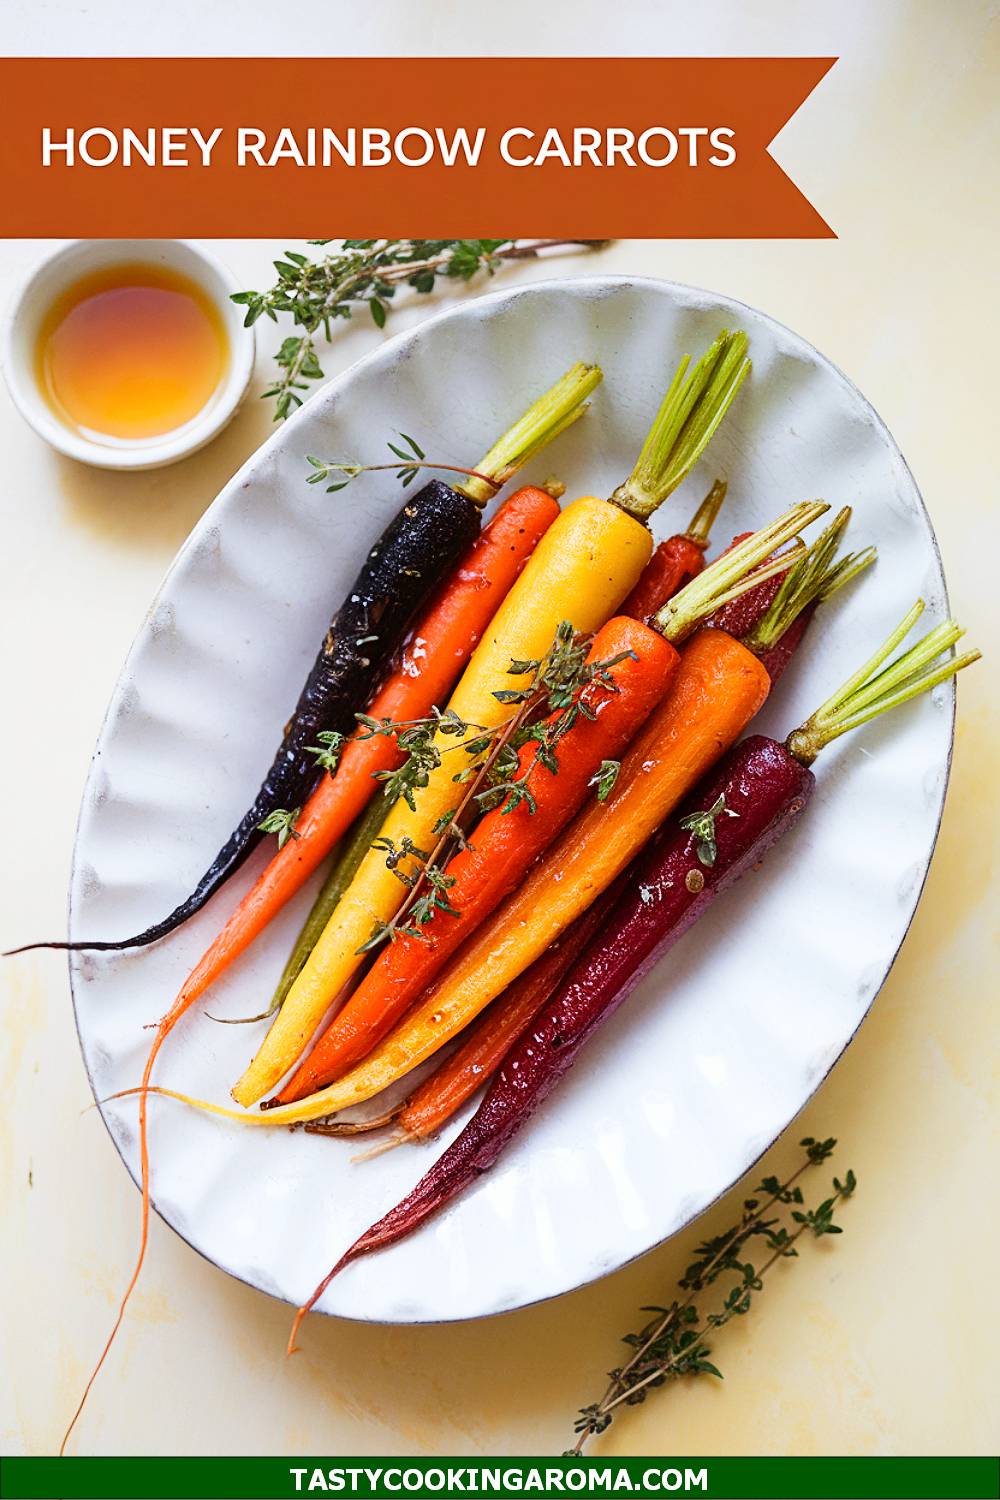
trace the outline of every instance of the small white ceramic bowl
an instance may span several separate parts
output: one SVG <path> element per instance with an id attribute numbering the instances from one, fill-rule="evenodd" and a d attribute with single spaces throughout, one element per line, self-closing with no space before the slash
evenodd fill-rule
<path id="1" fill-rule="evenodd" d="M 253 369 L 255 344 L 253 331 L 243 327 L 244 309 L 230 300 L 231 294 L 243 288 L 229 270 L 208 251 L 193 242 L 174 240 L 80 240 L 59 248 L 30 274 L 13 299 L 4 332 L 3 370 L 10 393 L 22 415 L 42 438 L 65 455 L 90 465 L 112 469 L 144 470 L 164 466 L 189 455 L 207 444 L 233 417 L 247 391 Z M 101 443 L 85 436 L 60 420 L 50 407 L 36 377 L 35 352 L 43 318 L 61 292 L 82 276 L 111 266 L 138 262 L 168 268 L 193 280 L 211 300 L 221 316 L 229 345 L 230 358 L 227 376 L 205 407 L 185 425 L 158 437 L 130 442 Z"/>

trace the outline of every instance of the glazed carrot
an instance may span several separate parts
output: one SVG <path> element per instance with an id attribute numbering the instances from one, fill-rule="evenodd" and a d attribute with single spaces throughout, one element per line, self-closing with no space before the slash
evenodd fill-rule
<path id="1" fill-rule="evenodd" d="M 724 481 L 716 480 L 686 532 L 672 536 L 656 548 L 634 589 L 622 606 L 621 613 L 642 620 L 657 610 L 704 568 L 704 554 L 710 541 L 710 529 L 724 500 L 727 487 Z M 277 1010 L 319 938 L 344 888 L 337 884 L 334 900 L 327 893 L 327 885 L 321 890 L 302 930 L 266 1014 L 271 1015 Z M 332 874 L 326 884 L 333 885 Z"/>
<path id="2" fill-rule="evenodd" d="M 299 1099 L 337 1077 L 370 1051 L 428 986 L 460 944 L 520 881 L 533 862 L 573 817 L 583 803 L 603 762 L 617 758 L 669 685 L 679 655 L 660 635 L 638 621 L 618 616 L 597 632 L 588 657 L 591 663 L 620 661 L 589 681 L 579 695 L 575 720 L 558 741 L 556 770 L 538 758 L 539 740 L 531 739 L 520 749 L 517 770 L 511 773 L 511 786 L 524 788 L 516 805 L 508 806 L 508 794 L 476 824 L 472 840 L 447 863 L 447 904 L 426 926 L 397 936 L 386 948 L 279 1095 L 281 1103 Z M 561 716 L 553 713 L 547 724 L 552 727 Z"/>
<path id="3" fill-rule="evenodd" d="M 362 1133 L 397 1121 L 398 1133 L 389 1144 L 424 1140 L 438 1132 L 457 1110 L 491 1078 L 511 1046 L 522 1036 L 585 946 L 598 931 L 621 889 L 617 881 L 534 964 L 467 1029 L 462 1045 L 443 1062 L 401 1106 L 379 1119 L 359 1124 L 306 1124 L 308 1132 L 335 1135 Z"/>
<path id="4" fill-rule="evenodd" d="M 520 573 L 538 541 L 559 514 L 559 506 L 545 491 L 527 486 L 510 498 L 465 554 L 407 640 L 400 661 L 367 709 L 369 716 L 404 721 L 424 714 L 449 691 L 498 605 Z M 183 993 L 192 1004 L 217 980 L 311 876 L 378 789 L 375 774 L 395 768 L 404 757 L 390 736 L 354 736 L 345 743 L 333 775 L 325 775 L 296 821 L 295 834 L 279 849 L 185 982 Z"/>
<path id="5" fill-rule="evenodd" d="M 379 645 L 400 640 L 419 606 L 431 595 L 433 585 L 426 576 L 417 594 L 410 570 L 422 577 L 431 554 L 427 533 L 428 505 L 416 503 L 432 491 L 427 485 L 418 497 L 405 505 L 370 552 L 359 578 L 363 581 L 335 618 L 305 687 L 292 727 L 297 752 L 321 731 L 337 727 L 331 721 L 314 716 L 337 699 L 343 714 L 348 701 L 337 673 L 351 681 L 356 709 L 360 682 L 370 687 L 377 678 L 377 658 L 364 652 L 364 634 L 372 625 L 372 611 L 382 611 L 393 632 L 378 631 Z M 600 367 L 577 364 L 527 410 L 481 461 L 478 475 L 452 491 L 440 484 L 433 493 L 444 492 L 473 508 L 475 525 L 437 543 L 437 558 L 461 556 L 464 538 L 474 536 L 479 528 L 478 512 L 506 481 L 584 413 L 587 398 L 603 377 Z M 142 1197 L 141 1237 L 136 1264 L 109 1337 L 62 1442 L 64 1446 L 118 1330 L 143 1263 L 148 1239 L 150 1188 L 147 1128 L 147 1101 L 152 1070 L 163 1043 L 200 992 L 200 977 L 192 976 L 158 1024 L 143 1073 L 139 1126 Z M 198 909 L 246 853 L 250 813 L 246 816 L 193 895 L 165 921 L 135 940 L 144 943 L 166 933 Z M 414 547 L 418 520 L 424 529 L 425 556 L 421 559 Z M 302 704 L 311 694 L 313 730 L 307 733 Z M 376 573 L 382 588 L 381 596 L 373 590 Z M 270 776 L 261 793 L 278 784 Z M 403 566 L 414 561 L 423 563 L 423 570 Z M 339 629 L 348 619 L 354 623 L 350 632 Z M 282 747 L 291 745 L 287 731 Z M 119 947 L 123 944 L 97 944 L 101 947 Z M 439 503 L 436 515 L 445 514 Z"/>
<path id="6" fill-rule="evenodd" d="M 653 550 L 646 519 L 687 474 L 709 442 L 748 370 L 745 335 L 722 334 L 689 374 L 687 358 L 679 367 L 631 475 L 607 501 L 588 496 L 568 506 L 545 536 L 498 612 L 460 680 L 448 708 L 461 721 L 494 732 L 512 717 L 514 705 L 497 697 L 497 685 L 510 677 L 511 662 L 538 660 L 546 655 L 561 623 L 567 621 L 581 634 L 599 629 L 633 588 Z M 376 927 L 390 923 L 407 893 L 400 878 L 420 867 L 417 859 L 390 868 L 383 850 L 373 850 L 344 896 L 246 1072 L 233 1089 L 233 1097 L 245 1107 L 259 1100 L 298 1060 L 329 1005 L 354 973 Z M 443 728 L 433 742 L 440 759 L 411 803 L 399 799 L 382 832 L 394 849 L 428 850 L 434 848 L 435 828 L 456 802 L 452 763 L 445 757 L 454 740 Z"/>
<path id="7" fill-rule="evenodd" d="M 744 599 L 755 601 L 756 614 L 745 608 L 738 618 L 747 632 L 742 642 L 762 660 L 773 687 L 791 660 L 819 603 L 851 581 L 874 560 L 874 548 L 835 560 L 837 548 L 850 518 L 850 508 L 845 508 L 816 540 L 791 562 L 786 573 L 776 575 L 777 589 L 768 577 L 734 602 L 740 606 Z M 511 1043 L 529 1021 L 532 996 L 540 1006 L 545 1000 L 545 977 L 559 974 L 560 956 L 579 950 L 582 931 L 594 932 L 596 916 L 607 907 L 607 891 L 513 985 L 492 1004 L 467 1033 L 468 1041 L 429 1077 L 413 1097 L 418 1120 L 426 1117 L 428 1134 L 488 1078 L 502 1056 L 504 1042 Z M 316 1128 L 333 1135 L 377 1128 L 399 1117 L 405 1136 L 408 1104 L 362 1125 L 331 1124 Z"/>
<path id="8" fill-rule="evenodd" d="M 704 627 L 687 644 L 665 701 L 653 712 L 625 760 L 607 803 L 594 803 L 578 817 L 521 886 L 463 946 L 429 994 L 366 1059 L 340 1079 L 305 1099 L 271 1107 L 265 1115 L 246 1115 L 177 1093 L 171 1095 L 214 1114 L 255 1124 L 283 1125 L 319 1118 L 367 1100 L 407 1074 L 464 1027 L 511 982 L 607 887 L 695 778 L 718 757 L 766 698 L 770 680 L 759 658 L 719 629 Z M 717 606 L 720 600 L 757 587 L 763 576 L 758 569 L 747 583 L 747 573 L 828 507 L 818 502 L 799 505 L 716 561 L 659 612 L 656 622 L 664 634 L 682 640 L 702 611 Z M 814 556 L 845 523 L 846 512 L 794 566 L 768 614 L 788 622 L 818 594 L 828 577 L 813 566 Z M 847 559 L 832 570 L 835 575 L 854 576 L 870 558 Z M 771 564 L 775 572 L 786 570 L 786 559 L 778 555 Z"/>
<path id="9" fill-rule="evenodd" d="M 280 977 L 267 1012 L 257 1019 L 266 1019 L 278 1010 L 295 979 L 301 970 L 344 891 L 348 887 L 363 859 L 379 833 L 388 813 L 390 804 L 382 797 L 376 797 L 356 821 L 316 898 Z"/>
<path id="10" fill-rule="evenodd" d="M 673 807 L 739 734 L 762 705 L 769 688 L 767 673 L 757 658 L 726 633 L 705 627 L 687 644 L 665 700 L 651 715 L 623 761 L 618 779 L 606 803 L 589 803 L 517 890 L 501 905 L 462 948 L 432 991 L 357 1068 L 307 1101 L 270 1112 L 270 1119 L 290 1118 L 289 1110 L 310 1108 L 324 1114 L 370 1098 L 433 1054 L 510 984 L 608 887 Z"/>

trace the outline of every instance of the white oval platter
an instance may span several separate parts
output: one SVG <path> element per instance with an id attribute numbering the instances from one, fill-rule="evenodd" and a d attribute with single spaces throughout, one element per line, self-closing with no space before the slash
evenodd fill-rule
<path id="1" fill-rule="evenodd" d="M 401 500 L 392 475 L 366 476 L 336 496 L 306 485 L 306 453 L 379 461 L 395 429 L 412 434 L 441 461 L 472 462 L 520 408 L 576 358 L 600 361 L 607 376 L 588 415 L 528 475 L 560 474 L 573 494 L 608 494 L 628 470 L 679 355 L 701 350 L 724 324 L 747 329 L 755 369 L 703 463 L 654 521 L 658 538 L 683 527 L 716 473 L 731 484 L 717 543 L 808 497 L 855 506 L 851 544 L 877 543 L 880 562 L 847 596 L 833 602 L 763 712 L 758 727 L 785 735 L 860 661 L 920 594 L 934 622 L 946 612 L 945 588 L 932 529 L 912 477 L 887 430 L 855 386 L 803 340 L 761 313 L 717 295 L 659 281 L 587 277 L 527 286 L 466 302 L 391 340 L 318 393 L 251 458 L 202 517 L 153 603 L 114 691 L 83 799 L 71 885 L 72 938 L 125 936 L 163 915 L 195 884 L 256 790 L 330 615 L 368 547 Z M 950 686 L 837 744 L 817 764 L 819 786 L 810 814 L 769 860 L 726 897 L 620 1011 L 487 1179 L 408 1242 L 350 1267 L 322 1298 L 321 1310 L 357 1319 L 406 1323 L 480 1317 L 551 1297 L 615 1269 L 684 1227 L 752 1164 L 800 1109 L 851 1039 L 881 986 L 912 918 L 936 838 L 948 773 L 955 696 Z M 185 1240 L 233 1276 L 298 1304 L 350 1242 L 413 1185 L 441 1147 L 399 1149 L 365 1165 L 352 1165 L 352 1143 L 220 1122 L 161 1099 L 150 1106 L 155 1208 Z M 262 851 L 194 921 L 153 949 L 72 957 L 71 976 L 83 1056 L 98 1100 L 137 1083 L 154 1022 L 261 865 Z M 157 1081 L 222 1102 L 256 1044 L 258 1027 L 217 1025 L 199 1006 L 171 1036 Z M 227 1017 L 264 1009 L 315 887 L 288 908 L 209 997 L 207 1010 Z M 130 1173 L 137 1175 L 136 1104 L 122 1100 L 101 1110 Z"/>

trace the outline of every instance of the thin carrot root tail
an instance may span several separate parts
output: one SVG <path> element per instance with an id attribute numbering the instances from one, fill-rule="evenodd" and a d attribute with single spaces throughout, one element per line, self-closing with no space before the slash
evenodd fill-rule
<path id="1" fill-rule="evenodd" d="M 321 1298 L 336 1275 L 354 1258 L 356 1247 L 352 1246 L 332 1268 L 303 1305 L 299 1307 L 294 1318 L 286 1348 L 286 1358 L 298 1352 L 296 1341 L 299 1330 L 305 1318 Z"/>
<path id="2" fill-rule="evenodd" d="M 406 1132 L 400 1129 L 384 1140 L 352 1156 L 351 1160 L 352 1164 L 362 1164 L 389 1152 L 413 1138 Z"/>

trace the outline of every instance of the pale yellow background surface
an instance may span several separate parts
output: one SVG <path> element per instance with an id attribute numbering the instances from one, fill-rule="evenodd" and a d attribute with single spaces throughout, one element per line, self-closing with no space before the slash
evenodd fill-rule
<path id="1" fill-rule="evenodd" d="M 954 607 L 992 659 L 962 681 L 954 771 L 941 838 L 923 901 L 899 960 L 859 1037 L 766 1163 L 781 1171 L 804 1133 L 840 1136 L 839 1166 L 857 1169 L 861 1190 L 842 1215 L 847 1232 L 779 1270 L 750 1319 L 719 1336 L 716 1353 L 727 1379 L 674 1386 L 621 1417 L 594 1453 L 987 1453 L 997 1446 L 996 875 L 998 509 L 997 6 L 983 3 L 593 4 L 469 3 L 296 4 L 297 34 L 280 35 L 273 5 L 176 1 L 175 5 L 5 6 L 4 52 L 290 52 L 791 53 L 841 56 L 776 151 L 841 236 L 835 243 L 629 243 L 559 269 L 653 273 L 722 290 L 765 309 L 813 341 L 855 379 L 888 422 L 921 484 L 941 543 Z M 225 1278 L 156 1221 L 143 1283 L 75 1441 L 75 1452 L 447 1454 L 557 1452 L 568 1445 L 575 1407 L 597 1396 L 640 1304 L 665 1300 L 686 1262 L 690 1233 L 606 1281 L 552 1303 L 492 1321 L 407 1331 L 312 1319 L 298 1359 L 282 1360 L 289 1310 Z M 3 697 L 1 935 L 12 942 L 61 931 L 76 810 L 92 746 L 123 657 L 173 553 L 217 490 L 269 431 L 269 410 L 251 399 L 231 428 L 205 452 L 167 471 L 129 477 L 88 470 L 54 456 L 21 421 L 0 392 Z M 32 1453 L 52 1451 L 110 1322 L 134 1252 L 139 1200 L 88 1097 L 61 956 L 39 954 L 4 962 L 0 1068 L 0 1231 L 3 1363 L 0 1449 Z M 266 285 L 275 244 L 247 241 L 217 247 L 249 285 Z M 0 294 L 5 296 L 46 246 L 0 243 Z M 331 374 L 373 346 L 379 336 L 365 318 L 323 357 Z M 738 1199 L 732 1194 L 697 1229 L 724 1228 Z M 316 233 L 337 233 L 336 215 L 317 211 Z M 422 314 L 418 309 L 392 317 L 386 336 Z M 508 279 L 552 273 L 526 266 Z M 269 375 L 262 350 L 256 390 Z"/>

